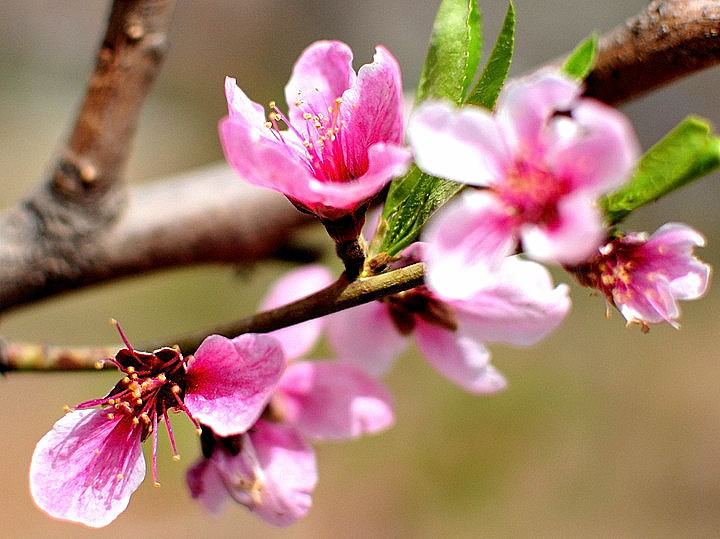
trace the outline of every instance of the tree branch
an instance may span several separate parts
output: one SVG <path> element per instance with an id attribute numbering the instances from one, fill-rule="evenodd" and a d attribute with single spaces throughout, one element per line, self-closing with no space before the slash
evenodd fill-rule
<path id="1" fill-rule="evenodd" d="M 139 349 L 150 350 L 177 344 L 185 355 L 193 353 L 206 336 L 214 333 L 232 337 L 245 333 L 265 333 L 333 313 L 422 285 L 424 281 L 424 264 L 416 263 L 409 266 L 374 276 L 347 282 L 344 277 L 327 287 L 311 295 L 281 307 L 256 314 L 238 321 L 212 328 L 194 332 L 180 337 L 143 345 Z M 102 360 L 114 356 L 119 348 L 107 347 L 94 347 L 90 348 L 51 346 L 23 343 L 0 342 L 0 372 L 19 371 L 43 371 L 98 370 L 111 364 Z"/>
<path id="2" fill-rule="evenodd" d="M 612 104 L 629 100 L 679 78 L 716 64 L 720 62 L 720 3 L 716 0 L 655 0 L 641 13 L 602 38 L 597 63 L 587 80 L 586 94 Z"/>

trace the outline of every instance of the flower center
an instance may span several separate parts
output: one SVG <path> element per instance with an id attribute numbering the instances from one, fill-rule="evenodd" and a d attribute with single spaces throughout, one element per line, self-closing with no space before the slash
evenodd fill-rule
<path id="1" fill-rule="evenodd" d="M 302 114 L 302 121 L 297 125 L 292 123 L 290 119 L 279 110 L 274 101 L 269 104 L 270 111 L 266 125 L 278 141 L 285 145 L 293 156 L 301 155 L 304 163 L 314 177 L 322 181 L 342 182 L 352 180 L 358 174 L 352 174 L 347 165 L 342 142 L 343 130 L 346 125 L 345 121 L 340 119 L 340 106 L 343 101 L 339 96 L 333 103 L 325 106 L 324 110 L 316 110 L 303 100 L 298 100 L 294 104 Z M 280 131 L 279 122 L 283 122 L 288 127 L 287 131 Z M 287 140 L 283 133 L 287 134 L 289 130 L 295 140 Z M 296 140 L 302 145 L 302 149 L 298 148 Z"/>
<path id="2" fill-rule="evenodd" d="M 153 436 L 153 478 L 157 487 L 157 427 L 159 422 L 164 419 L 175 460 L 180 460 L 168 415 L 168 410 L 184 412 L 200 432 L 200 424 L 192 415 L 183 402 L 185 391 L 186 360 L 178 350 L 173 348 L 161 348 L 151 353 L 134 350 L 127 340 L 119 325 L 115 324 L 126 347 L 120 350 L 112 361 L 125 376 L 117 383 L 106 397 L 80 403 L 75 409 L 84 409 L 100 406 L 106 407 L 108 420 L 124 424 L 131 431 L 140 433 L 140 440 L 144 441 L 152 432 Z"/>
<path id="3" fill-rule="evenodd" d="M 557 201 L 570 190 L 567 182 L 545 170 L 523 161 L 518 161 L 508 173 L 504 181 L 495 188 L 501 199 L 509 206 L 515 209 L 519 218 L 524 222 L 552 224 L 557 217 Z"/>

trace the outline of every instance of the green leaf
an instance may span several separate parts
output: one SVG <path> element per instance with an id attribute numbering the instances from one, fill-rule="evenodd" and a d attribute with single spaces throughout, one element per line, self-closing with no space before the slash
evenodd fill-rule
<path id="1" fill-rule="evenodd" d="M 597 45 L 598 35 L 594 32 L 580 43 L 572 52 L 563 65 L 562 70 L 571 77 L 579 80 L 583 80 L 588 76 L 594 65 L 598 54 Z"/>
<path id="2" fill-rule="evenodd" d="M 720 138 L 712 135 L 710 125 L 706 120 L 691 116 L 684 120 L 646 153 L 641 159 L 635 172 L 628 184 L 600 202 L 609 222 L 616 225 L 634 210 L 671 192 L 709 173 L 720 165 Z"/>
<path id="3" fill-rule="evenodd" d="M 508 5 L 506 15 L 501 30 L 488 60 L 475 87 L 467 98 L 466 103 L 485 107 L 489 110 L 493 109 L 502 88 L 506 80 L 510 67 L 514 50 L 515 16 L 514 6 L 512 0 Z"/>
<path id="4" fill-rule="evenodd" d="M 459 105 L 464 98 L 477 70 L 482 47 L 481 24 L 481 15 L 477 7 L 476 0 L 443 0 L 439 8 L 433 27 L 430 44 L 416 94 L 415 104 L 429 98 L 446 98 Z"/>
<path id="5" fill-rule="evenodd" d="M 464 187 L 462 184 L 445 180 L 425 174 L 413 165 L 409 174 L 418 176 L 414 189 L 409 194 L 402 202 L 387 223 L 386 234 L 378 252 L 386 252 L 393 257 L 416 240 L 426 222 L 437 209 Z"/>

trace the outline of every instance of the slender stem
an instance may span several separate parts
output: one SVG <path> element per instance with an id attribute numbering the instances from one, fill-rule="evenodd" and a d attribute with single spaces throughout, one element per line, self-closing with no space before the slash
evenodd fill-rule
<path id="1" fill-rule="evenodd" d="M 245 333 L 266 333 L 356 306 L 422 285 L 424 281 L 424 266 L 421 262 L 409 266 L 367 278 L 362 278 L 349 282 L 343 277 L 329 286 L 311 295 L 281 307 L 256 314 L 234 322 L 201 331 L 194 332 L 175 338 L 146 344 L 139 348 L 150 350 L 177 344 L 186 356 L 193 353 L 206 336 L 214 333 L 232 337 Z M 54 371 L 98 369 L 109 364 L 102 359 L 114 356 L 118 349 L 111 347 L 77 348 L 20 343 L 0 343 L 0 372 L 17 371 Z"/>

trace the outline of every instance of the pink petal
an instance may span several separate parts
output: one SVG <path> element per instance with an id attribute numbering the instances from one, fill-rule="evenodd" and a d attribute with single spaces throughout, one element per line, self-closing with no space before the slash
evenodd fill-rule
<path id="1" fill-rule="evenodd" d="M 372 63 L 361 67 L 356 81 L 342 96 L 341 119 L 347 123 L 342 132 L 342 145 L 347 166 L 354 176 L 361 176 L 367 168 L 367 148 L 379 142 L 397 145 L 402 145 L 404 132 L 403 115 L 404 102 L 400 68 L 396 60 L 389 51 L 378 45 Z"/>
<path id="2" fill-rule="evenodd" d="M 352 67 L 352 51 L 346 44 L 336 41 L 319 41 L 312 44 L 304 50 L 293 67 L 292 75 L 285 89 L 286 100 L 289 108 L 290 121 L 297 125 L 304 125 L 303 113 L 309 111 L 326 114 L 328 106 L 332 106 L 337 98 L 341 97 L 345 91 L 355 83 L 356 75 Z M 299 100 L 304 102 L 302 107 L 294 106 Z"/>
<path id="3" fill-rule="evenodd" d="M 313 449 L 292 427 L 282 424 L 259 421 L 248 436 L 243 439 L 243 449 L 239 455 L 232 456 L 223 451 L 216 451 L 211 458 L 216 464 L 232 498 L 236 501 L 246 506 L 254 513 L 270 524 L 277 526 L 286 526 L 305 516 L 309 510 L 312 502 L 311 495 L 317 481 L 316 461 Z M 248 489 L 257 482 L 255 497 Z"/>
<path id="4" fill-rule="evenodd" d="M 580 93 L 580 85 L 558 72 L 550 71 L 542 71 L 532 75 L 511 81 L 505 86 L 499 98 L 496 110 L 496 118 L 504 139 L 515 156 L 531 161 L 542 157 L 546 148 L 543 140 L 545 128 L 556 110 L 567 111 Z"/>
<path id="5" fill-rule="evenodd" d="M 388 308 L 383 302 L 375 301 L 339 312 L 329 317 L 328 328 L 328 337 L 334 351 L 341 361 L 354 366 L 373 376 L 380 376 L 388 370 L 396 358 L 407 345 L 407 338 L 399 333 L 390 316 Z"/>
<path id="6" fill-rule="evenodd" d="M 329 285 L 333 280 L 332 276 L 328 269 L 320 265 L 311 265 L 289 272 L 276 281 L 261 305 L 260 310 L 267 310 L 282 306 L 309 295 Z M 284 350 L 286 360 L 290 361 L 302 357 L 312 349 L 320 335 L 327 319 L 323 317 L 272 332 L 268 334 L 279 340 Z"/>
<path id="7" fill-rule="evenodd" d="M 283 144 L 267 137 L 265 133 L 255 126 L 237 118 L 225 117 L 219 123 L 219 134 L 226 159 L 243 180 L 255 185 L 275 190 L 291 198 L 300 199 L 311 181 L 317 181 L 303 159 L 303 155 L 297 147 L 297 142 L 290 133 L 283 132 L 287 144 Z"/>
<path id="8" fill-rule="evenodd" d="M 267 138 L 270 132 L 265 125 L 266 119 L 264 110 L 262 106 L 250 100 L 242 90 L 237 86 L 236 79 L 229 77 L 225 77 L 225 94 L 228 106 L 228 111 L 229 117 L 245 123 L 250 127 L 256 129 L 258 134 Z"/>
<path id="9" fill-rule="evenodd" d="M 63 416 L 38 443 L 33 454 L 30 470 L 30 488 L 34 500 L 40 508 L 51 516 L 97 528 L 108 525 L 127 507 L 130 497 L 144 479 L 145 466 L 140 443 L 141 429 L 135 428 L 129 416 L 119 414 L 113 419 L 109 419 L 107 410 L 93 409 L 76 411 Z"/>
<path id="10" fill-rule="evenodd" d="M 206 338 L 188 364 L 185 404 L 196 419 L 212 428 L 215 433 L 221 436 L 227 436 L 244 432 L 255 422 L 263 410 L 281 376 L 285 363 L 281 345 L 276 339 L 265 335 L 245 334 L 231 340 L 218 335 L 212 335 Z"/>
<path id="11" fill-rule="evenodd" d="M 423 321 L 418 321 L 415 332 L 415 336 L 418 347 L 430 364 L 451 381 L 471 392 L 479 394 L 487 394 L 499 391 L 507 387 L 504 377 L 497 371 L 489 365 L 490 354 L 481 342 L 458 331 L 454 332 L 427 323 Z"/>
<path id="12" fill-rule="evenodd" d="M 495 184 L 505 176 L 505 171 L 511 163 L 511 158 L 493 118 L 484 110 L 470 105 L 459 109 L 449 103 L 428 101 L 422 104 L 411 117 L 408 129 L 408 139 L 414 151 L 417 165 L 428 174 L 471 185 L 484 186 Z"/>
<path id="13" fill-rule="evenodd" d="M 391 398 L 385 387 L 378 381 L 351 365 L 322 361 L 297 363 L 289 367 L 279 384 L 278 405 L 285 420 L 307 436 L 320 439 L 337 439 L 354 438 L 364 434 L 376 433 L 390 427 L 393 422 L 393 415 Z"/>
<path id="14" fill-rule="evenodd" d="M 564 117 L 557 118 L 553 124 L 557 125 L 567 122 L 576 123 L 573 136 L 566 137 L 556 137 L 550 141 L 546 162 L 555 175 L 569 181 L 573 189 L 582 189 L 589 195 L 598 196 L 620 186 L 626 181 L 639 156 L 639 146 L 632 127 L 627 118 L 617 110 L 591 99 L 582 99 L 572 110 L 572 120 Z"/>
<path id="15" fill-rule="evenodd" d="M 493 280 L 504 258 L 513 252 L 517 241 L 514 221 L 500 200 L 489 192 L 466 192 L 442 208 L 430 221 L 425 230 L 423 240 L 426 244 L 425 256 L 427 285 L 441 298 L 458 298 L 469 297 Z"/>
<path id="16" fill-rule="evenodd" d="M 212 460 L 201 458 L 193 465 L 189 468 L 186 475 L 186 479 L 192 498 L 197 499 L 204 508 L 210 512 L 215 514 L 219 513 L 225 503 L 229 498 L 229 494 L 222 477 L 215 464 Z"/>
<path id="17" fill-rule="evenodd" d="M 564 284 L 554 287 L 549 273 L 542 265 L 513 256 L 505 260 L 498 274 L 499 278 L 496 282 L 467 299 L 450 301 L 451 306 L 455 309 L 459 324 L 458 333 L 471 336 L 478 341 L 502 342 L 525 346 L 537 343 L 553 330 L 563 321 L 569 310 L 571 304 L 568 295 L 568 286 Z"/>
<path id="18" fill-rule="evenodd" d="M 710 266 L 702 262 L 693 255 L 693 247 L 705 245 L 705 238 L 699 233 L 690 227 L 679 223 L 667 223 L 658 229 L 649 239 L 643 248 L 643 252 L 656 252 L 656 262 L 651 269 L 665 274 L 668 278 L 672 295 L 677 299 L 684 300 L 698 299 L 706 293 L 709 282 L 710 274 Z"/>
<path id="19" fill-rule="evenodd" d="M 555 262 L 570 265 L 581 263 L 595 254 L 605 238 L 606 231 L 603 225 L 600 213 L 593 199 L 589 198 L 583 193 L 577 193 L 560 200 L 557 208 L 558 214 L 556 222 L 549 226 L 528 224 L 523 226 L 520 233 L 524 252 L 530 257 L 543 262 Z"/>

